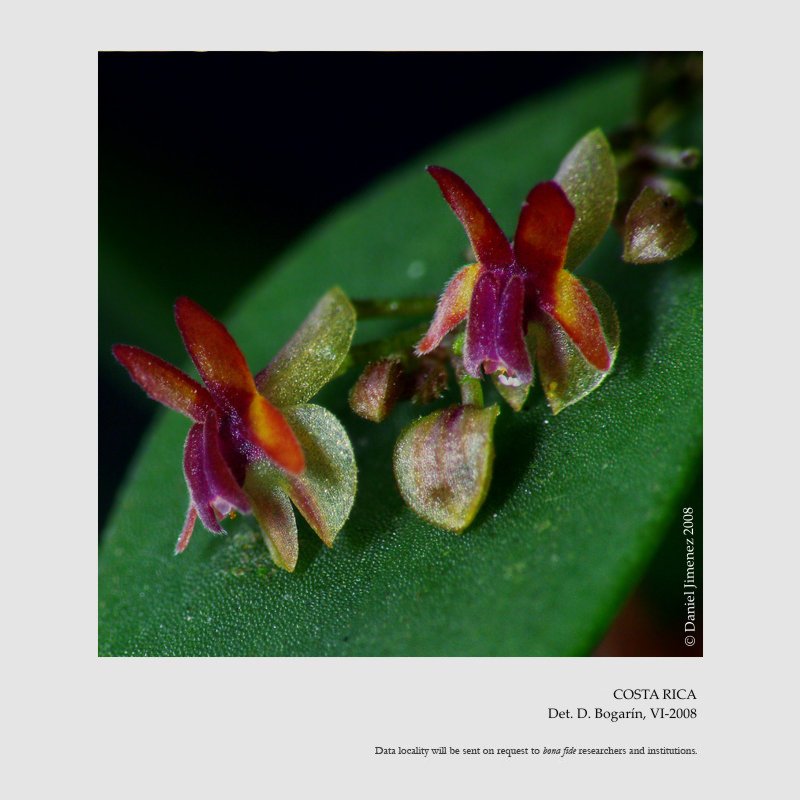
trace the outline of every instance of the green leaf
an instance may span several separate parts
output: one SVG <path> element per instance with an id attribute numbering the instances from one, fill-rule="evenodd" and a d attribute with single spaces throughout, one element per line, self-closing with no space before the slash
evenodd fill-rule
<path id="1" fill-rule="evenodd" d="M 259 391 L 279 407 L 308 401 L 333 377 L 347 354 L 354 334 L 356 322 L 356 311 L 341 288 L 333 287 L 322 297 L 292 337 L 281 349 L 269 365 L 255 377 Z"/>
<path id="2" fill-rule="evenodd" d="M 555 178 L 564 190 L 575 209 L 575 219 L 569 240 L 565 268 L 572 270 L 581 264 L 602 239 L 611 223 L 617 199 L 617 172 L 614 157 L 608 140 L 599 128 L 587 133 L 572 149 L 562 161 Z"/>
<path id="3" fill-rule="evenodd" d="M 699 247 L 656 270 L 640 270 L 620 262 L 618 241 L 611 232 L 586 262 L 584 273 L 597 280 L 614 300 L 621 324 L 621 345 L 613 372 L 598 390 L 554 418 L 538 385 L 519 414 L 503 408 L 494 428 L 494 479 L 485 502 L 472 525 L 460 536 L 436 529 L 405 507 L 392 475 L 392 450 L 402 429 L 420 414 L 420 408 L 405 402 L 380 426 L 357 418 L 346 406 L 355 371 L 328 384 L 315 401 L 328 406 L 351 434 L 359 469 L 359 489 L 352 512 L 331 550 L 299 519 L 300 557 L 292 575 L 274 566 L 253 517 L 238 516 L 224 538 L 198 529 L 185 553 L 175 558 L 171 550 L 184 518 L 187 499 L 181 468 L 181 448 L 190 421 L 164 411 L 143 444 L 103 539 L 99 578 L 99 652 L 120 655 L 444 655 L 589 655 L 667 533 L 674 538 L 682 497 L 698 470 L 701 442 L 702 283 Z M 403 297 L 439 292 L 462 262 L 463 234 L 441 210 L 441 199 L 424 170 L 425 163 L 443 163 L 483 187 L 502 226 L 513 230 L 521 201 L 533 185 L 551 176 L 574 143 L 595 126 L 609 131 L 631 118 L 639 76 L 627 71 L 598 76 L 535 103 L 528 103 L 427 153 L 341 209 L 284 256 L 264 280 L 248 288 L 236 313 L 225 321 L 251 364 L 267 363 L 302 321 L 315 299 L 337 283 L 351 296 Z M 359 325 L 359 340 L 396 330 L 399 322 L 375 320 Z"/>

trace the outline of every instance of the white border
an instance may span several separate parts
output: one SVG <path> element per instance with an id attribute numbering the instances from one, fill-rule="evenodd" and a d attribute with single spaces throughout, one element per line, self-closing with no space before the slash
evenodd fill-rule
<path id="1" fill-rule="evenodd" d="M 591 791 L 623 797 L 664 797 L 710 790 L 778 796 L 789 747 L 778 722 L 791 695 L 786 647 L 797 627 L 776 587 L 793 586 L 796 521 L 795 327 L 797 174 L 795 108 L 794 24 L 780 18 L 776 3 L 761 3 L 758 21 L 680 1 L 656 8 L 637 3 L 571 4 L 521 9 L 518 3 L 379 6 L 375 3 L 299 6 L 292 12 L 273 4 L 161 3 L 50 5 L 14 9 L 4 28 L 4 314 L 5 474 L 7 518 L 3 590 L 6 630 L 5 779 L 15 796 L 41 797 L 72 790 L 88 797 L 217 797 L 241 791 L 297 797 L 335 791 L 357 797 L 528 796 L 545 791 L 564 798 Z M 706 49 L 705 234 L 706 291 L 705 659 L 609 659 L 97 660 L 96 651 L 95 514 L 96 392 L 96 50 L 101 49 Z M 481 759 L 473 762 L 378 760 L 370 749 L 380 743 L 463 742 L 514 747 L 523 740 L 579 740 L 572 725 L 541 721 L 543 706 L 604 704 L 611 688 L 694 686 L 703 716 L 694 727 L 682 722 L 680 736 L 701 750 L 698 758 L 631 761 L 585 758 L 579 770 L 552 763 Z M 606 726 L 579 734 L 585 743 L 631 740 L 630 728 Z M 752 37 L 762 19 L 771 24 L 770 41 L 761 45 Z"/>

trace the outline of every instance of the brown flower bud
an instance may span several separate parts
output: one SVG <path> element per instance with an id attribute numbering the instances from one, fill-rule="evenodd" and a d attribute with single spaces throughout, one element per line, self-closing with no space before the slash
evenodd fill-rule
<path id="1" fill-rule="evenodd" d="M 394 406 L 404 393 L 406 385 L 406 376 L 399 358 L 385 358 L 369 363 L 365 368 L 352 388 L 349 395 L 349 404 L 352 411 L 363 418 L 376 423 L 384 420 L 391 412 Z"/>
<path id="2" fill-rule="evenodd" d="M 683 206 L 674 197 L 646 185 L 628 211 L 624 228 L 624 248 L 623 259 L 630 263 L 646 264 L 661 263 L 676 258 L 688 249 L 696 239 L 696 232 L 687 221 Z"/>

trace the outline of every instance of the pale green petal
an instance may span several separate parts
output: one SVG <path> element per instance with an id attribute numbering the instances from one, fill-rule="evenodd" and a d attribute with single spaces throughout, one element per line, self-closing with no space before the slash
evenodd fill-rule
<path id="1" fill-rule="evenodd" d="M 533 323 L 530 328 L 529 345 L 531 352 L 535 351 L 542 386 L 547 400 L 554 415 L 582 399 L 599 386 L 612 369 L 619 348 L 620 328 L 616 310 L 610 298 L 600 286 L 585 277 L 582 281 L 598 313 L 611 358 L 611 366 L 608 371 L 598 370 L 586 360 L 560 325 L 549 316 L 546 321 Z"/>
<path id="2" fill-rule="evenodd" d="M 499 408 L 495 405 L 484 409 L 458 405 L 434 412 L 413 422 L 401 434 L 394 449 L 394 472 L 403 499 L 416 514 L 434 525 L 455 532 L 461 532 L 471 523 L 481 506 L 489 489 L 494 455 L 493 430 Z"/>
<path id="3" fill-rule="evenodd" d="M 493 373 L 492 378 L 495 388 L 508 405 L 516 412 L 520 411 L 528 397 L 532 382 L 527 383 L 519 386 L 514 386 L 505 384 L 501 381 L 499 373 Z"/>
<path id="4" fill-rule="evenodd" d="M 295 515 L 288 497 L 280 486 L 279 470 L 266 461 L 251 464 L 248 469 L 244 486 L 245 491 L 251 501 L 254 515 L 260 527 L 271 556 L 276 565 L 290 572 L 294 571 L 298 556 L 298 536 Z"/>
<path id="5" fill-rule="evenodd" d="M 599 128 L 588 133 L 574 146 L 561 163 L 555 179 L 564 190 L 575 209 L 576 215 L 574 224 L 570 234 L 565 265 L 566 269 L 575 269 L 601 241 L 612 220 L 617 199 L 617 172 L 614 157 L 608 141 Z"/>
<path id="6" fill-rule="evenodd" d="M 321 406 L 309 404 L 296 406 L 283 410 L 302 447 L 306 461 L 306 470 L 299 476 L 283 475 L 284 486 L 296 507 L 327 546 L 331 546 L 349 516 L 355 497 L 357 481 L 357 471 L 353 449 L 345 429 L 333 414 Z"/>
<path id="7" fill-rule="evenodd" d="M 334 287 L 325 294 L 292 337 L 264 370 L 256 376 L 257 389 L 274 404 L 280 407 L 308 401 L 334 376 L 349 350 L 356 324 L 356 313 L 350 301 L 340 288 Z"/>

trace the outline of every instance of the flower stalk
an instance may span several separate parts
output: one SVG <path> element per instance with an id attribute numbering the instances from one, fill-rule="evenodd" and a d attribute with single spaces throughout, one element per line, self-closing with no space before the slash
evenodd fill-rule
<path id="1" fill-rule="evenodd" d="M 437 297 L 433 295 L 391 299 L 353 299 L 352 303 L 358 319 L 391 318 L 409 316 L 427 316 L 433 313 L 436 307 Z"/>
<path id="2" fill-rule="evenodd" d="M 383 338 L 352 346 L 337 370 L 336 377 L 344 374 L 352 369 L 363 367 L 371 362 L 385 358 L 394 357 L 401 359 L 405 363 L 411 360 L 413 347 L 427 328 L 427 324 L 421 324 L 411 328 L 395 333 Z"/>

